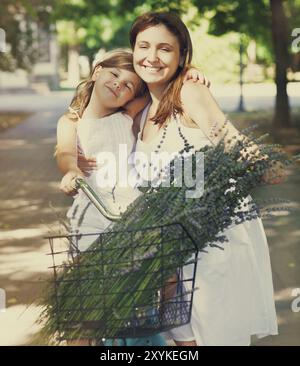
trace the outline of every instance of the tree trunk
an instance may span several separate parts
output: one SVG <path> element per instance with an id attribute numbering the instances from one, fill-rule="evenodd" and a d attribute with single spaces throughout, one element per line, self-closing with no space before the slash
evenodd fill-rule
<path id="1" fill-rule="evenodd" d="M 287 92 L 287 70 L 289 57 L 288 54 L 288 39 L 287 20 L 285 16 L 283 7 L 282 0 L 270 0 L 271 11 L 272 15 L 272 36 L 275 55 L 276 70 L 275 77 L 276 86 L 277 90 L 275 112 L 273 123 L 274 128 L 290 127 L 290 115 L 289 102 Z"/>
<path id="2" fill-rule="evenodd" d="M 80 73 L 79 60 L 79 56 L 78 47 L 76 46 L 69 46 L 68 53 L 68 82 L 72 87 L 76 87 L 78 84 L 80 80 Z"/>

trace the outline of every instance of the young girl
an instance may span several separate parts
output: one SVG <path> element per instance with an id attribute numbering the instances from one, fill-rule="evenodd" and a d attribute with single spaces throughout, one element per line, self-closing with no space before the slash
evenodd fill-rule
<path id="1" fill-rule="evenodd" d="M 77 192 L 74 186 L 75 178 L 84 176 L 77 163 L 78 149 L 86 156 L 96 155 L 100 153 L 113 153 L 115 158 L 119 157 L 118 150 L 120 144 L 124 144 L 129 155 L 133 147 L 134 139 L 131 129 L 133 118 L 145 105 L 148 96 L 143 96 L 146 90 L 145 85 L 134 72 L 132 64 L 132 53 L 124 50 L 116 50 L 106 54 L 105 58 L 96 64 L 89 79 L 78 86 L 68 112 L 59 119 L 57 130 L 57 147 L 56 156 L 59 169 L 64 173 L 60 186 L 61 191 L 69 195 L 76 195 L 72 206 L 68 211 L 67 216 L 70 220 L 71 234 L 87 234 L 103 232 L 111 222 L 98 211 L 82 191 Z M 97 183 L 98 170 L 94 170 L 89 176 L 85 178 L 95 191 L 101 198 L 108 209 L 118 213 L 137 197 L 138 191 L 128 187 L 119 190 L 117 184 L 100 187 Z M 77 252 L 86 250 L 96 237 L 87 235 L 76 236 L 75 251 Z M 89 341 L 81 339 L 68 342 L 69 345 L 88 345 Z M 164 344 L 163 338 L 146 339 L 151 344 Z M 129 340 L 132 344 L 136 344 L 139 340 Z"/>
<path id="2" fill-rule="evenodd" d="M 74 181 L 75 177 L 83 177 L 83 173 L 79 168 L 77 162 L 77 149 L 81 150 L 85 156 L 96 156 L 100 153 L 112 154 L 118 167 L 119 144 L 125 145 L 129 156 L 134 144 L 134 137 L 131 130 L 133 118 L 145 105 L 147 98 L 145 94 L 146 88 L 139 78 L 134 72 L 132 64 L 132 54 L 124 50 L 117 50 L 107 54 L 104 60 L 97 63 L 92 72 L 90 79 L 80 84 L 72 101 L 68 112 L 59 119 L 57 131 L 57 162 L 60 170 L 65 174 L 59 188 L 68 195 L 75 195 Z M 75 197 L 73 204 L 67 214 L 70 221 L 72 233 L 95 233 L 105 230 L 111 222 L 99 212 L 81 190 Z M 101 198 L 109 210 L 117 214 L 125 210 L 128 204 L 134 200 L 139 193 L 128 185 L 126 188 L 120 188 L 116 181 L 105 186 L 97 184 L 97 178 L 101 172 L 101 168 L 92 172 L 86 180 Z M 79 250 L 86 250 L 91 243 L 91 236 L 82 236 L 77 243 Z"/>
<path id="3" fill-rule="evenodd" d="M 77 192 L 74 183 L 76 177 L 84 177 L 83 172 L 79 169 L 77 155 L 79 149 L 85 157 L 105 152 L 114 157 L 116 171 L 120 169 L 119 152 L 120 144 L 126 146 L 128 157 L 136 144 L 132 129 L 133 118 L 145 107 L 149 100 L 145 85 L 134 71 L 132 53 L 124 50 L 117 50 L 107 53 L 103 61 L 97 63 L 92 72 L 89 80 L 85 81 L 78 86 L 68 112 L 59 119 L 57 130 L 57 161 L 59 168 L 64 174 L 59 188 L 68 195 L 76 195 L 72 206 L 67 213 L 71 226 L 71 234 L 81 233 L 79 234 L 101 233 L 112 223 L 97 210 L 83 192 Z M 101 198 L 108 210 L 116 215 L 125 211 L 128 205 L 141 194 L 138 190 L 129 185 L 124 187 L 118 184 L 118 178 L 111 184 L 99 186 L 97 179 L 103 166 L 97 170 L 93 170 L 86 179 L 88 183 Z M 127 344 L 134 345 L 165 345 L 163 338 L 156 336 L 142 340 L 135 339 L 127 340 Z M 83 235 L 76 240 L 76 249 L 84 252 L 93 242 L 93 236 Z M 207 82 L 192 68 L 185 78 Z M 86 344 L 85 340 L 76 341 L 77 344 Z M 130 165 L 126 164 L 121 169 L 129 169 Z"/>

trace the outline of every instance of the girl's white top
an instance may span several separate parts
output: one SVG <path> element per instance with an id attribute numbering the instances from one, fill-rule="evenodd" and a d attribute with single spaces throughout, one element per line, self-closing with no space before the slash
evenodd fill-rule
<path id="1" fill-rule="evenodd" d="M 86 157 L 95 156 L 99 166 L 97 170 L 92 171 L 91 175 L 85 178 L 87 182 L 100 197 L 109 211 L 114 214 L 118 214 L 125 211 L 127 207 L 140 193 L 137 189 L 133 188 L 134 184 L 130 185 L 128 177 L 135 171 L 130 163 L 130 155 L 134 147 L 135 139 L 132 130 L 133 119 L 121 112 L 118 112 L 102 118 L 87 118 L 80 119 L 77 123 L 77 145 Z M 67 217 L 71 220 L 72 232 L 89 233 L 102 231 L 107 227 L 110 222 L 104 217 L 97 210 L 81 190 L 75 197 L 72 207 L 68 210 Z"/>

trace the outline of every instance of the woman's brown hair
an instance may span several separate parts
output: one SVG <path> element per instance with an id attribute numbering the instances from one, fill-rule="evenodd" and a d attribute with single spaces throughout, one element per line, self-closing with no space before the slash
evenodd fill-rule
<path id="1" fill-rule="evenodd" d="M 133 24 L 130 33 L 130 43 L 133 50 L 135 46 L 137 35 L 148 28 L 163 24 L 178 40 L 180 48 L 180 63 L 177 70 L 165 91 L 159 104 L 158 109 L 155 115 L 152 119 L 155 123 L 161 126 L 170 118 L 177 113 L 182 114 L 183 112 L 180 95 L 181 89 L 183 84 L 183 80 L 186 70 L 191 67 L 192 56 L 193 54 L 192 44 L 188 29 L 182 21 L 176 14 L 169 12 L 149 12 L 138 17 Z"/>
<path id="2" fill-rule="evenodd" d="M 81 82 L 77 87 L 75 91 L 75 94 L 70 104 L 69 111 L 66 113 L 67 117 L 73 120 L 77 120 L 81 116 L 88 105 L 91 97 L 94 85 L 94 80 L 93 82 L 92 77 L 98 67 L 101 66 L 104 68 L 114 68 L 114 67 L 122 69 L 135 73 L 133 66 L 133 56 L 131 50 L 120 49 L 116 49 L 105 54 L 103 59 L 95 64 L 89 78 Z M 146 86 L 142 79 L 140 85 L 134 97 L 142 95 L 146 90 Z"/>

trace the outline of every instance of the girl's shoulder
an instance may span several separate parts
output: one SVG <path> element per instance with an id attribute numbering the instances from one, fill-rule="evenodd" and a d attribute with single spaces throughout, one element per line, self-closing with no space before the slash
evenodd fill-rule
<path id="1" fill-rule="evenodd" d="M 79 114 L 79 110 L 74 109 L 73 107 L 69 106 L 68 109 L 68 111 L 64 114 L 73 121 L 76 122 L 80 121 L 81 118 Z"/>
<path id="2" fill-rule="evenodd" d="M 130 128 L 130 130 L 133 124 L 133 120 L 132 117 L 127 114 L 126 111 L 118 111 L 108 116 L 104 117 L 104 121 L 108 122 L 107 123 L 107 125 L 115 125 L 116 128 Z"/>
<path id="3" fill-rule="evenodd" d="M 92 118 L 90 117 L 86 118 L 82 118 L 83 121 L 87 121 L 90 120 L 94 121 L 111 123 L 118 122 L 128 122 L 132 123 L 133 121 L 131 117 L 123 111 L 118 111 L 111 114 L 98 118 Z"/>
<path id="4" fill-rule="evenodd" d="M 71 127 L 76 128 L 78 120 L 76 119 L 71 118 L 68 114 L 64 113 L 58 120 L 58 125 L 62 125 Z"/>
<path id="5" fill-rule="evenodd" d="M 68 107 L 67 111 L 59 118 L 58 123 L 60 125 L 68 125 L 71 127 L 76 128 L 77 124 L 80 120 L 80 117 L 77 111 L 71 107 Z"/>
<path id="6" fill-rule="evenodd" d="M 115 119 L 119 121 L 126 122 L 132 124 L 133 122 L 133 118 L 123 110 L 116 112 L 111 115 Z"/>

